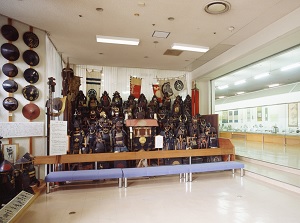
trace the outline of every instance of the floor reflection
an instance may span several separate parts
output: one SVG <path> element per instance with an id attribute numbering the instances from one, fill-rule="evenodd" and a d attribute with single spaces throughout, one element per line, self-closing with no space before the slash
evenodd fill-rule
<path id="1" fill-rule="evenodd" d="M 300 169 L 300 145 L 286 146 L 278 144 L 272 143 L 255 142 L 247 141 L 240 139 L 231 139 L 232 143 L 234 144 L 235 148 L 236 155 L 238 155 L 259 160 L 272 163 L 281 165 L 294 168 Z"/>

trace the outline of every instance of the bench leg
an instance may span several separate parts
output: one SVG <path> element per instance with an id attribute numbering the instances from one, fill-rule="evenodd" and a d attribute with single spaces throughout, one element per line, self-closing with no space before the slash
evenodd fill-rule
<path id="1" fill-rule="evenodd" d="M 190 183 L 191 181 L 192 183 L 192 173 L 191 172 L 188 174 L 186 175 L 190 178 L 188 179 Z"/>
<path id="2" fill-rule="evenodd" d="M 122 178 L 118 178 L 118 187 L 121 188 L 122 186 Z"/>
<path id="3" fill-rule="evenodd" d="M 235 174 L 235 169 L 232 169 L 232 174 Z"/>
<path id="4" fill-rule="evenodd" d="M 127 178 L 124 178 L 124 187 L 127 188 Z"/>
<path id="5" fill-rule="evenodd" d="M 244 169 L 242 167 L 240 171 L 240 176 L 243 177 L 244 175 Z"/>
<path id="6" fill-rule="evenodd" d="M 46 192 L 47 194 L 50 193 L 50 183 L 48 181 L 46 184 Z"/>
<path id="7" fill-rule="evenodd" d="M 181 172 L 179 175 L 180 179 L 185 178 L 185 177 Z"/>
<path id="8" fill-rule="evenodd" d="M 184 173 L 185 181 L 185 182 L 189 182 L 189 173 Z"/>
<path id="9" fill-rule="evenodd" d="M 182 178 L 184 182 L 187 182 L 188 180 L 188 174 L 186 173 L 180 173 L 180 181 Z"/>

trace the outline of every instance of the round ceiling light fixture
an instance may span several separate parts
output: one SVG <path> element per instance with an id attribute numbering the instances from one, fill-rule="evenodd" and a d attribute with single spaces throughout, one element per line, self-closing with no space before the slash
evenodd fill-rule
<path id="1" fill-rule="evenodd" d="M 221 14 L 226 12 L 230 10 L 231 6 L 229 2 L 225 1 L 213 1 L 209 3 L 205 6 L 204 10 L 209 14 Z"/>

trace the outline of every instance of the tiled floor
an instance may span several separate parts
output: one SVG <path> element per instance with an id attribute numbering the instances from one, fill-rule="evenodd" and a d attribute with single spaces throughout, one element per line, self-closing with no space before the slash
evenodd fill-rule
<path id="1" fill-rule="evenodd" d="M 17 223 L 33 223 L 37 222 L 52 223 L 84 223 L 88 222 L 123 223 L 151 223 L 156 222 L 161 223 L 172 222 L 179 223 L 186 222 L 247 223 L 298 223 L 300 218 L 299 208 L 300 204 L 300 195 L 246 176 L 240 177 L 239 173 L 232 175 L 230 171 L 194 174 L 194 182 L 180 182 L 178 176 L 174 176 L 129 180 L 129 188 L 118 188 L 116 181 L 101 182 L 88 185 L 63 186 L 49 194 L 42 193 L 19 219 Z"/>

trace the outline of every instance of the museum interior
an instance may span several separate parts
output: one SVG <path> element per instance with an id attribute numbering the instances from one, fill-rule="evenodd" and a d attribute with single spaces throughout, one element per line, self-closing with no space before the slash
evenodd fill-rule
<path id="1" fill-rule="evenodd" d="M 110 63 L 105 59 L 106 55 L 117 58 L 129 53 L 143 55 L 143 62 L 136 58 L 136 64 L 143 64 L 145 60 L 153 59 L 137 51 L 97 53 L 94 57 L 103 58 L 103 62 L 97 63 L 80 60 L 78 55 L 61 51 L 71 49 L 80 51 L 84 44 L 67 48 L 68 40 L 57 34 L 50 25 L 48 29 L 31 25 L 23 14 L 24 20 L 13 16 L 12 8 L 5 3 L 5 10 L 12 10 L 10 16 L 0 10 L 1 35 L 0 76 L 0 152 L 0 222 L 38 222 L 42 221 L 51 222 L 133 222 L 137 221 L 153 222 L 155 216 L 158 222 L 172 221 L 211 222 L 297 222 L 300 216 L 298 212 L 300 188 L 300 26 L 300 19 L 300 4 L 293 1 L 285 13 L 233 46 L 224 44 L 222 52 L 213 56 L 220 48 L 213 48 L 200 55 L 208 60 L 189 56 L 182 69 L 167 67 L 168 62 L 174 67 L 180 63 L 168 59 L 160 62 L 152 60 L 153 66 L 138 65 L 122 62 Z M 217 1 L 224 9 L 224 14 L 234 11 L 235 1 Z M 284 214 L 279 211 L 280 201 L 291 208 Z M 154 52 L 165 37 L 159 36 L 154 39 Z M 139 10 L 149 7 L 147 2 L 137 2 Z M 180 55 L 183 51 L 171 50 L 167 53 Z M 165 34 L 164 32 L 153 32 L 152 38 Z M 216 2 L 210 2 L 203 11 L 207 11 Z M 96 8 L 97 13 L 103 13 L 107 9 Z M 227 31 L 233 33 L 236 27 L 230 26 Z M 169 17 L 168 22 L 174 21 L 174 17 Z M 84 19 L 89 16 L 79 14 Z M 138 44 L 147 45 L 146 41 Z"/>

